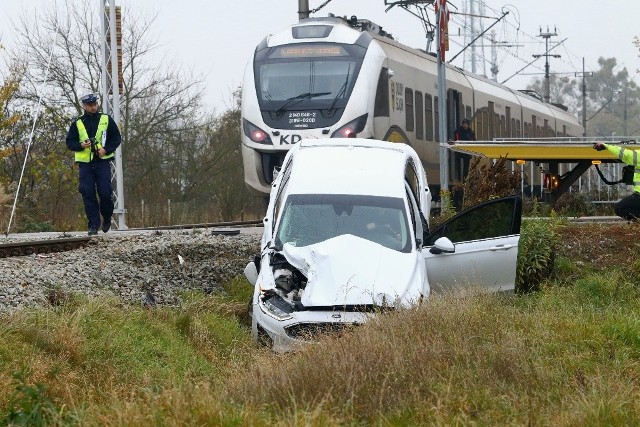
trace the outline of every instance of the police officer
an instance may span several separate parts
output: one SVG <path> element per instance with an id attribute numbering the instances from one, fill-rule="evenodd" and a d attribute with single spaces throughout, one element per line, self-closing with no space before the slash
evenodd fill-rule
<path id="1" fill-rule="evenodd" d="M 640 156 L 637 151 L 619 146 L 611 145 L 600 142 L 593 144 L 593 148 L 599 151 L 606 150 L 615 155 L 618 159 L 626 164 L 634 166 L 634 175 L 633 180 L 634 192 L 630 195 L 624 198 L 614 205 L 614 212 L 619 216 L 627 220 L 640 220 Z"/>
<path id="2" fill-rule="evenodd" d="M 79 168 L 79 191 L 82 195 L 85 211 L 88 221 L 88 236 L 97 235 L 100 224 L 100 216 L 102 216 L 102 230 L 105 234 L 110 228 L 114 205 L 112 197 L 111 170 L 111 162 L 114 158 L 114 152 L 121 143 L 121 135 L 117 125 L 111 117 L 98 111 L 98 104 L 99 98 L 97 94 L 90 93 L 81 97 L 81 104 L 84 114 L 72 123 L 67 134 L 66 143 L 68 149 L 75 152 L 75 160 Z"/>

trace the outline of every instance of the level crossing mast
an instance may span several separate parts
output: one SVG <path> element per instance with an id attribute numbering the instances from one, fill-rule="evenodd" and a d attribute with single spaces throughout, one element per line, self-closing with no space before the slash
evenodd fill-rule
<path id="1" fill-rule="evenodd" d="M 120 7 L 115 5 L 115 0 L 100 0 L 100 9 L 102 36 L 102 44 L 101 48 L 102 58 L 102 103 L 104 112 L 112 116 L 115 122 L 120 126 L 120 96 L 123 90 L 122 69 L 122 49 L 121 14 Z M 111 163 L 113 187 L 114 191 L 113 198 L 115 199 L 114 220 L 117 229 L 126 229 L 123 180 L 122 155 L 122 143 L 115 153 L 115 162 Z"/>

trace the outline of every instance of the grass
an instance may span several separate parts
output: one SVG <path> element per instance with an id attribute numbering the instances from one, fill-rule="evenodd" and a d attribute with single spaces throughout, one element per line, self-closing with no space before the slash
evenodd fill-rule
<path id="1" fill-rule="evenodd" d="M 240 277 L 225 285 L 224 291 L 207 296 L 191 294 L 181 309 L 147 309 L 125 306 L 114 300 L 69 299 L 58 307 L 18 313 L 4 317 L 0 326 L 0 425 L 313 425 L 515 425 L 635 425 L 640 418 L 640 282 L 620 264 L 577 269 L 567 257 L 558 256 L 552 278 L 541 281 L 538 292 L 508 297 L 474 293 L 438 296 L 413 309 L 384 314 L 339 338 L 329 338 L 292 354 L 276 355 L 251 343 L 245 312 L 251 289 Z"/>

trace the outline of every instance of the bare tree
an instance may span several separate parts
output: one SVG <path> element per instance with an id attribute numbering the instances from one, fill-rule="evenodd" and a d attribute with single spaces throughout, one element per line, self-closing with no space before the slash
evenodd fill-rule
<path id="1" fill-rule="evenodd" d="M 195 148 L 199 137 L 205 129 L 206 123 L 202 101 L 202 83 L 200 79 L 159 55 L 160 45 L 153 37 L 151 31 L 155 17 L 148 18 L 123 9 L 122 41 L 124 89 L 121 98 L 121 130 L 123 137 L 123 165 L 126 199 L 156 199 L 179 198 L 184 190 L 184 186 L 175 186 L 173 182 L 185 182 L 192 171 L 192 164 L 174 161 L 176 157 Z M 101 87 L 101 39 L 100 18 L 97 6 L 88 0 L 66 0 L 63 14 L 53 6 L 29 16 L 25 15 L 15 25 L 16 48 L 9 53 L 10 60 L 23 71 L 18 102 L 35 103 L 41 95 L 45 109 L 63 120 L 69 126 L 73 116 L 80 114 L 78 98 L 88 91 L 98 92 Z M 50 76 L 45 84 L 42 79 L 48 68 Z"/>

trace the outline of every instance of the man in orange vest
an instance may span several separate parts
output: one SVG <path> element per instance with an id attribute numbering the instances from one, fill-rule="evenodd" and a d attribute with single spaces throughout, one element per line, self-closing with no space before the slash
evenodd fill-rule
<path id="1" fill-rule="evenodd" d="M 69 129 L 66 140 L 67 148 L 75 153 L 75 160 L 79 168 L 79 190 L 83 199 L 85 212 L 88 220 L 88 236 L 97 235 L 100 224 L 100 216 L 102 216 L 102 230 L 105 234 L 110 228 L 114 205 L 112 194 L 111 163 L 114 158 L 114 153 L 121 143 L 121 135 L 116 123 L 109 115 L 98 112 L 98 94 L 91 93 L 81 97 L 81 104 L 84 114 L 80 117 L 74 120 Z"/>

